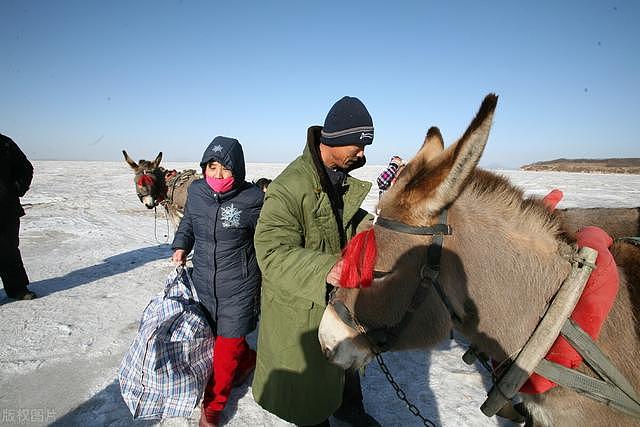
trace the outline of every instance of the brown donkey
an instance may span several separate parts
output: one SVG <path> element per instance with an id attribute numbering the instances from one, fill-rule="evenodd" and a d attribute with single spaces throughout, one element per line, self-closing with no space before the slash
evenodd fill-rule
<path id="1" fill-rule="evenodd" d="M 319 340 L 328 359 L 345 369 L 359 367 L 370 361 L 376 351 L 432 347 L 447 337 L 452 327 L 462 333 L 477 350 L 499 364 L 518 354 L 532 334 L 551 300 L 573 267 L 567 259 L 571 247 L 559 216 L 549 212 L 537 198 L 525 199 L 522 192 L 504 178 L 476 168 L 488 138 L 497 101 L 496 95 L 488 95 L 472 123 L 458 142 L 444 150 L 441 135 L 437 128 L 431 128 L 420 151 L 409 163 L 392 188 L 384 194 L 379 204 L 380 216 L 373 228 L 377 253 L 371 287 L 358 289 L 337 288 L 325 311 L 319 332 Z M 619 267 L 620 285 L 614 305 L 602 327 L 597 344 L 636 389 L 640 389 L 640 354 L 638 318 L 638 271 L 632 282 Z M 556 387 L 541 395 L 523 395 L 529 424 L 567 426 L 637 425 L 638 420 L 566 388 Z M 625 262 L 637 268 L 639 260 L 637 247 L 619 242 L 629 248 L 619 248 L 631 258 Z M 447 235 L 441 236 L 410 234 L 430 227 Z M 439 270 L 424 260 L 439 254 Z M 440 287 L 422 285 L 437 276 Z M 445 221 L 451 228 L 441 225 L 443 212 L 448 212 Z M 583 362 L 582 372 L 590 372 Z"/>
<path id="2" fill-rule="evenodd" d="M 134 171 L 134 182 L 137 194 L 140 200 L 149 210 L 161 204 L 165 208 L 175 228 L 177 228 L 182 217 L 187 196 L 187 190 L 192 181 L 201 177 L 196 171 L 190 169 L 179 172 L 172 170 L 169 171 L 159 166 L 162 159 L 162 153 L 161 151 L 153 161 L 141 160 L 137 163 L 132 160 L 124 149 L 123 152 L 125 160 Z"/>
<path id="3" fill-rule="evenodd" d="M 557 209 L 556 214 L 561 218 L 563 230 L 573 236 L 581 228 L 587 225 L 597 225 L 609 234 L 613 238 L 640 236 L 640 208 L 597 208 L 579 208 Z"/>

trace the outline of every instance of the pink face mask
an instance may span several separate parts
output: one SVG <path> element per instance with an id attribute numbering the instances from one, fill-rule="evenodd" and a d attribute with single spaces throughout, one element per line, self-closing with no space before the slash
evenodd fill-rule
<path id="1" fill-rule="evenodd" d="M 207 184 L 211 187 L 214 192 L 220 193 L 224 193 L 232 189 L 234 182 L 234 176 L 227 178 L 220 178 L 206 177 Z"/>

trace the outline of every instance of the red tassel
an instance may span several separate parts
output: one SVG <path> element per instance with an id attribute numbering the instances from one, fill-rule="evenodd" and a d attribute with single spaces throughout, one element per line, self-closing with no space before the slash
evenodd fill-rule
<path id="1" fill-rule="evenodd" d="M 372 228 L 357 234 L 348 244 L 344 249 L 342 254 L 343 266 L 340 278 L 340 286 L 347 288 L 365 288 L 370 287 L 373 279 L 373 270 L 376 262 L 377 252 L 374 230 Z"/>
<path id="2" fill-rule="evenodd" d="M 142 187 L 145 186 L 153 186 L 154 184 L 154 179 L 150 176 L 146 174 L 143 174 L 139 176 L 137 184 Z"/>

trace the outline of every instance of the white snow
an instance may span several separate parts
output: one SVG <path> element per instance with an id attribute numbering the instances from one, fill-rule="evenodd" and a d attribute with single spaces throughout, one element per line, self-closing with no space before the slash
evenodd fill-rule
<path id="1" fill-rule="evenodd" d="M 142 310 L 153 295 L 161 290 L 166 276 L 172 268 L 168 242 L 172 235 L 162 211 L 154 221 L 154 210 L 147 210 L 136 198 L 131 169 L 122 162 L 36 161 L 32 188 L 22 200 L 28 214 L 22 220 L 20 246 L 33 289 L 40 297 L 33 301 L 10 302 L 0 290 L 0 424 L 15 425 L 155 425 L 159 422 L 134 422 L 120 396 L 116 370 L 135 334 Z M 484 417 L 478 408 L 485 398 L 488 381 L 475 366 L 466 366 L 461 360 L 465 342 L 457 336 L 430 351 L 414 351 L 384 355 L 386 362 L 411 401 L 428 417 L 440 425 L 509 425 L 501 421 Z M 530 194 L 543 195 L 557 186 L 566 196 L 559 207 L 622 206 L 640 206 L 640 176 L 507 171 L 499 171 Z M 377 365 L 373 363 L 367 367 L 363 382 L 366 409 L 385 426 L 420 425 L 395 394 Z M 248 383 L 234 391 L 223 418 L 231 426 L 261 425 L 278 426 L 290 425 L 261 409 L 253 400 Z M 285 165 L 247 164 L 247 178 L 274 177 Z M 366 166 L 353 174 L 373 182 L 382 166 Z M 196 425 L 199 414 L 196 410 L 192 418 L 167 420 L 162 425 Z M 363 206 L 371 212 L 378 198 L 375 184 Z M 167 163 L 167 168 L 197 168 L 197 164 Z M 249 339 L 255 346 L 255 332 Z"/>

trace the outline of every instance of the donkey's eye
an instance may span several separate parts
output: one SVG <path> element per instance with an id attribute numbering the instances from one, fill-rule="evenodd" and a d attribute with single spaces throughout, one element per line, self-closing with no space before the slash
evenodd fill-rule
<path id="1" fill-rule="evenodd" d="M 387 272 L 375 270 L 374 269 L 373 274 L 374 279 L 380 279 L 386 277 L 391 272 Z"/>

